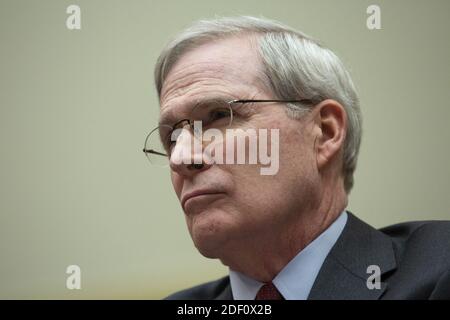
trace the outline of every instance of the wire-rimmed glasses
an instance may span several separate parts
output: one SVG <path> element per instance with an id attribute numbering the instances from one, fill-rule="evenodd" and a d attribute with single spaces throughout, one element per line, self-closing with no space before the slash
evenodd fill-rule
<path id="1" fill-rule="evenodd" d="M 162 124 L 150 131 L 145 140 L 143 151 L 152 165 L 159 166 L 167 166 L 172 152 L 182 133 L 188 131 L 196 138 L 201 139 L 200 135 L 203 130 L 212 129 L 220 130 L 223 134 L 226 129 L 230 128 L 238 122 L 233 120 L 233 106 L 251 103 L 299 103 L 310 104 L 313 102 L 308 99 L 294 100 L 248 100 L 242 99 L 229 101 L 217 100 L 211 100 L 204 103 L 198 104 L 194 107 L 190 115 L 192 119 L 183 119 L 175 123 L 174 125 Z M 198 130 L 197 124 L 201 123 L 201 131 Z"/>

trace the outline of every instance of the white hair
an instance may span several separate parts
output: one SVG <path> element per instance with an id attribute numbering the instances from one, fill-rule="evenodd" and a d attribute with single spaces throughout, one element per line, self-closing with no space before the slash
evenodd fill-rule
<path id="1" fill-rule="evenodd" d="M 345 109 L 348 121 L 348 126 L 344 143 L 342 172 L 344 179 L 344 186 L 347 193 L 352 189 L 354 182 L 353 175 L 356 167 L 362 133 L 362 118 L 359 106 L 359 100 L 350 75 L 339 58 L 329 49 L 310 37 L 278 22 L 266 19 L 246 16 L 228 17 L 197 21 L 174 39 L 164 48 L 157 61 L 155 68 L 155 82 L 158 94 L 160 96 L 163 84 L 168 73 L 181 56 L 190 50 L 208 42 L 232 36 L 246 34 L 255 36 L 258 52 L 262 61 L 262 70 L 263 80 L 278 99 L 308 99 L 316 103 L 328 99 L 333 99 L 339 102 Z M 292 116 L 295 109 L 298 115 L 310 109 L 312 105 L 288 105 Z"/>

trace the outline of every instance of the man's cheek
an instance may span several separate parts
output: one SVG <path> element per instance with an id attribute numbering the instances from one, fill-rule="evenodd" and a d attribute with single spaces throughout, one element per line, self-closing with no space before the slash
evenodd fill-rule
<path id="1" fill-rule="evenodd" d="M 183 181 L 181 177 L 176 173 L 172 171 L 171 174 L 171 179 L 174 190 L 180 200 L 183 183 Z"/>

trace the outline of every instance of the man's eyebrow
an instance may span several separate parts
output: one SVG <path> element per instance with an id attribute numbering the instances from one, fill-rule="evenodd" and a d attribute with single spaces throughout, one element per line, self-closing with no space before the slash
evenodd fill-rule
<path id="1" fill-rule="evenodd" d="M 212 96 L 208 97 L 204 97 L 187 104 L 183 107 L 178 108 L 178 110 L 174 111 L 174 107 L 167 111 L 163 112 L 160 116 L 159 125 L 172 125 L 183 118 L 178 115 L 180 114 L 189 114 L 189 112 L 182 112 L 187 110 L 190 111 L 197 107 L 205 106 L 213 104 L 225 104 L 234 99 L 236 99 L 230 96 Z"/>

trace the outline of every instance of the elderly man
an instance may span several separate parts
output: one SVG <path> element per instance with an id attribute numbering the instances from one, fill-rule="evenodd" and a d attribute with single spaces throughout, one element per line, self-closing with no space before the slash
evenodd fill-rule
<path id="1" fill-rule="evenodd" d="M 197 22 L 178 36 L 162 51 L 155 68 L 155 79 L 161 107 L 160 125 L 147 136 L 144 151 L 152 163 L 158 164 L 163 159 L 170 167 L 172 183 L 182 206 L 189 231 L 195 245 L 204 256 L 218 259 L 229 268 L 229 276 L 176 293 L 168 299 L 401 299 L 450 298 L 450 222 L 411 222 L 376 230 L 346 210 L 348 195 L 352 188 L 361 136 L 361 116 L 357 94 L 349 74 L 339 59 L 333 52 L 306 35 L 274 21 L 250 17 L 236 17 Z"/>

